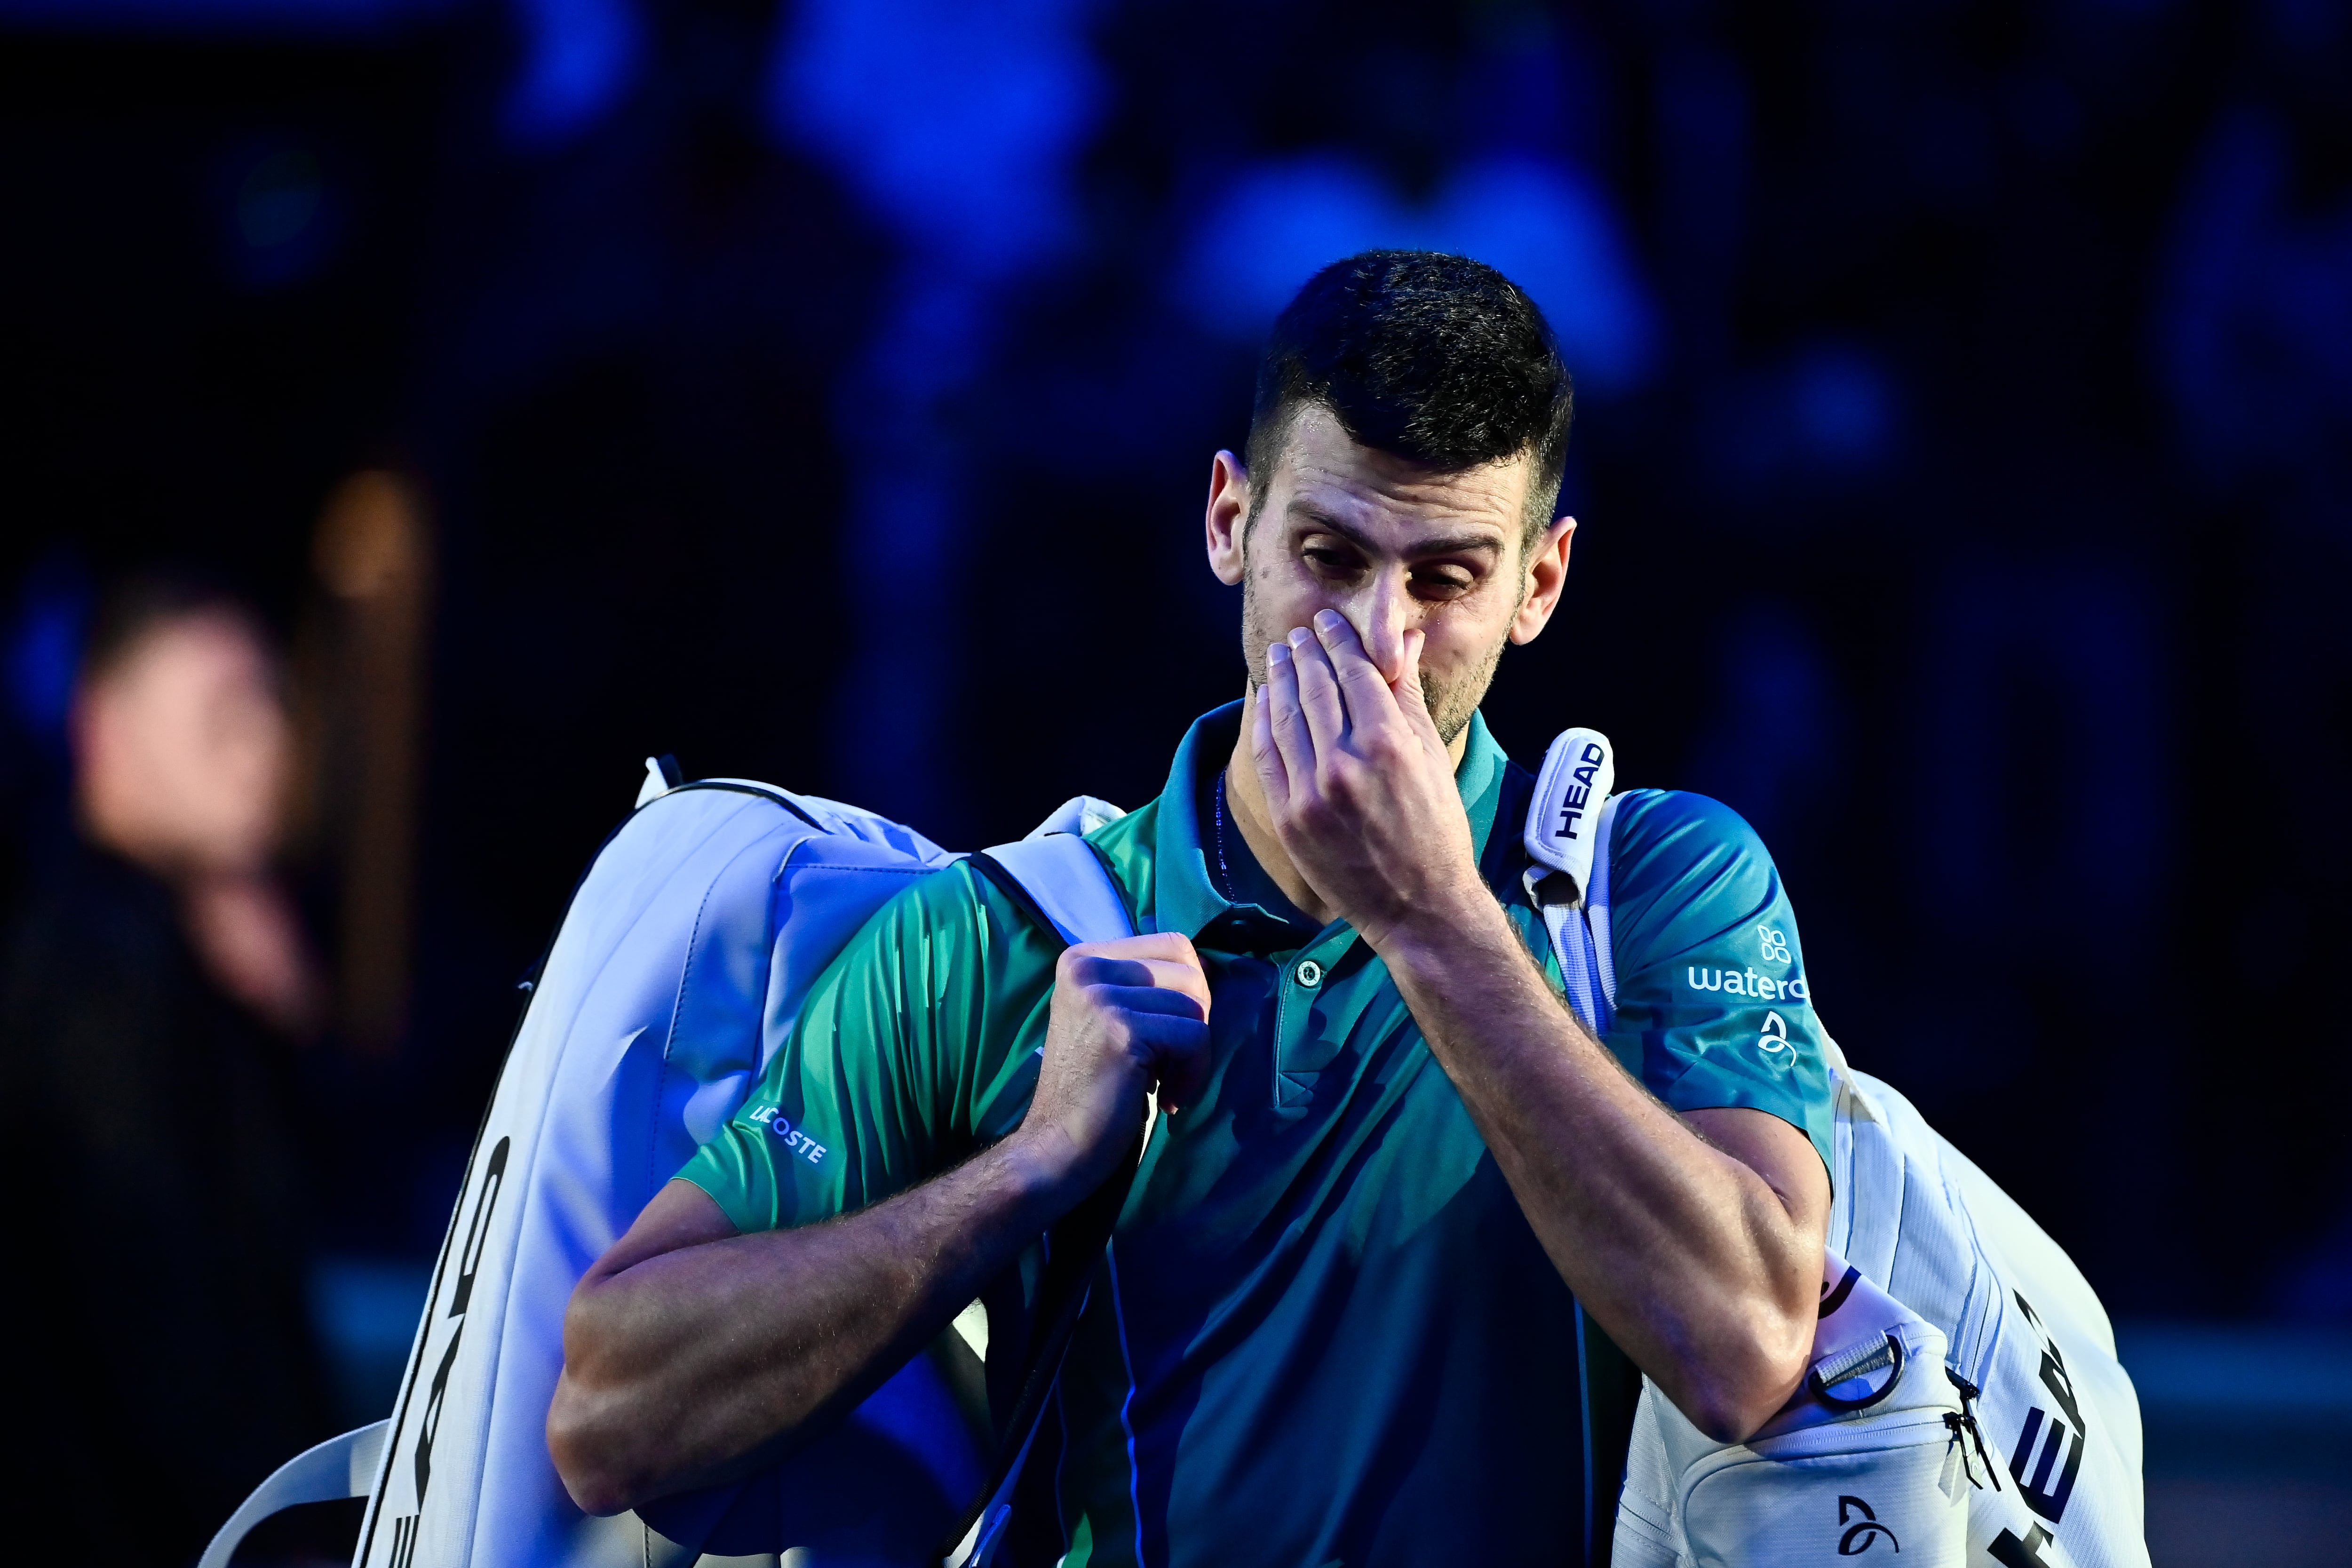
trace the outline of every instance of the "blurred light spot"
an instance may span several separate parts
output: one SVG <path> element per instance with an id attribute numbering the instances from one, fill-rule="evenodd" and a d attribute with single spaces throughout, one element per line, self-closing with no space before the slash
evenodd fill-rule
<path id="1" fill-rule="evenodd" d="M 273 141 L 244 146 L 231 153 L 222 165 L 226 207 L 225 221 L 228 270 L 239 281 L 251 288 L 270 289 L 297 282 L 315 273 L 331 255 L 341 234 L 341 203 L 319 150 L 305 142 Z"/>
<path id="2" fill-rule="evenodd" d="M 785 35 L 771 79 L 771 113 L 779 132 L 829 157 L 887 222 L 958 267 L 985 276 L 1002 275 L 1066 241 L 1074 226 L 1064 177 L 1068 153 L 1094 122 L 1106 91 L 1079 29 L 1087 0 L 1015 0 L 979 6 L 949 0 L 806 0 Z"/>
<path id="3" fill-rule="evenodd" d="M 320 216 L 324 205 L 323 184 L 316 155 L 299 148 L 270 154 L 257 162 L 247 172 L 239 188 L 236 219 L 241 237 L 247 246 L 260 250 L 296 243 Z"/>
<path id="4" fill-rule="evenodd" d="M 524 62 L 504 106 L 505 128 L 510 139 L 525 146 L 544 146 L 562 142 L 592 125 L 620 100 L 635 73 L 643 42 L 643 25 L 631 0 L 512 0 L 514 16 L 521 34 Z"/>
<path id="5" fill-rule="evenodd" d="M 90 588 L 77 563 L 54 558 L 36 567 L 24 584 L 18 612 L 6 642 L 6 683 L 10 708 L 22 730 L 46 747 L 62 752 L 86 621 L 90 608 Z"/>
<path id="6" fill-rule="evenodd" d="M 1816 339 L 1776 363 L 1728 376 L 1714 390 L 1706 407 L 1708 477 L 1725 493 L 1751 498 L 1775 489 L 1815 489 L 1859 480 L 1882 470 L 1901 444 L 1904 422 L 1898 387 L 1883 357 L 1859 342 Z"/>
<path id="7" fill-rule="evenodd" d="M 1068 184 L 1069 162 L 1107 97 L 1082 29 L 1092 0 L 1009 0 L 980 6 L 951 0 L 801 0 L 780 34 L 767 84 L 772 132 L 825 161 L 903 244 L 882 325 L 838 402 L 840 429 L 856 463 L 845 589 L 858 637 L 835 704 L 835 773 L 856 797 L 905 820 L 953 823 L 958 799 L 943 786 L 946 680 L 961 643 L 956 562 L 965 482 L 954 443 L 941 428 L 942 399 L 974 378 L 986 361 L 1003 286 L 1069 242 L 1078 230 Z"/>
<path id="8" fill-rule="evenodd" d="M 2188 449 L 2214 480 L 2327 466 L 2352 438 L 2352 200 L 2306 205 L 2293 190 L 2293 155 L 2287 128 L 2267 110 L 2241 108 L 2222 116 L 2184 184 L 2152 326 L 2157 360 Z"/>
<path id="9" fill-rule="evenodd" d="M 430 1287 L 431 1261 L 325 1255 L 312 1261 L 308 1282 L 310 1318 L 326 1358 L 342 1417 L 352 1422 L 380 1419 L 392 1407 Z"/>
<path id="10" fill-rule="evenodd" d="M 1718 646 L 1717 679 L 1717 707 L 1696 745 L 1690 787 L 1730 805 L 1782 856 L 1800 837 L 1803 808 L 1833 795 L 1842 774 L 1846 718 L 1829 661 L 1798 608 L 1785 603 L 1759 601 L 1733 616 Z"/>
<path id="11" fill-rule="evenodd" d="M 313 567 L 331 593 L 346 599 L 373 599 L 418 574 L 425 550 L 416 497 L 398 477 L 384 470 L 364 470 L 345 482 L 320 523 L 313 549 Z"/>
<path id="12" fill-rule="evenodd" d="M 1329 261 L 1375 247 L 1433 248 L 1467 255 L 1495 266 L 1528 291 L 1549 319 L 1580 390 L 1605 394 L 1639 385 L 1653 366 L 1656 318 L 1608 196 L 1591 182 L 1554 163 L 1517 155 L 1478 161 L 1458 170 L 1425 207 L 1406 203 L 1379 175 L 1341 154 L 1317 154 L 1252 168 L 1234 181 L 1206 216 L 1174 282 L 1180 298 L 1205 326 L 1229 337 L 1255 341 L 1308 276 Z"/>
<path id="13" fill-rule="evenodd" d="M 1851 468 L 1866 465 L 1885 452 L 1893 433 L 1892 398 L 1885 373 L 1874 358 L 1851 345 L 1817 345 L 1800 353 L 1791 370 L 1789 389 L 1797 436 L 1811 454 L 1826 466 Z"/>

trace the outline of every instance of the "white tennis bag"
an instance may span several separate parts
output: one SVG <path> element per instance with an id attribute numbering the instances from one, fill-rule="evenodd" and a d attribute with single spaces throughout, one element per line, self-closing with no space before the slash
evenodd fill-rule
<path id="1" fill-rule="evenodd" d="M 1612 1560 L 1617 1568 L 1693 1563 L 1713 1568 L 1780 1568 L 1885 1552 L 1916 1568 L 1960 1568 L 1967 1547 L 1969 1495 L 1975 1477 L 1961 1402 L 1945 1370 L 1947 1340 L 1940 1331 L 1881 1291 L 1832 1253 L 1826 1260 L 1822 1313 L 1812 1365 L 1790 1403 L 1745 1444 L 1724 1444 L 1706 1437 L 1650 1384 L 1637 1407 Z"/>
<path id="2" fill-rule="evenodd" d="M 672 768 L 653 763 L 636 809 L 602 848 L 569 906 L 511 1046 L 473 1152 L 392 1416 L 300 1455 L 267 1480 L 215 1536 L 200 1568 L 223 1568 L 253 1523 L 293 1503 L 362 1495 L 369 1499 L 354 1568 L 680 1568 L 708 1555 L 772 1563 L 787 1548 L 798 1565 L 984 1563 L 1092 1264 L 1080 1246 L 1049 1268 L 1034 1311 L 971 1310 L 821 1442 L 749 1480 L 606 1519 L 583 1514 L 562 1488 L 547 1450 L 544 1425 L 562 1363 L 562 1319 L 575 1283 L 692 1153 L 732 1117 L 792 1027 L 809 985 L 889 896 L 957 858 L 910 830 L 855 808 L 740 780 L 678 784 Z M 973 860 L 1062 938 L 1127 934 L 1128 915 L 1080 834 L 1121 814 L 1080 796 L 1026 839 Z M 1052 1297 L 1055 1274 L 1077 1280 L 1077 1294 Z"/>
<path id="3" fill-rule="evenodd" d="M 1711 1445 L 1645 1379 L 1613 1548 L 1619 1567 L 1823 1563 L 1900 1546 L 1903 1560 L 2020 1568 L 2145 1568 L 2139 1411 L 2105 1311 L 2080 1271 L 2023 1210 L 1881 1080 L 1853 1069 L 1826 1040 L 1835 1092 L 1834 1198 L 1828 1237 L 1832 1282 L 1847 1259 L 1871 1291 L 1853 1290 L 1873 1327 L 1906 1345 L 1906 1361 L 1871 1403 L 1841 1412 L 1823 1408 L 1818 1391 L 1851 1375 L 1849 1311 L 1825 1316 L 1806 1384 L 1790 1405 L 1748 1446 Z M 1574 1012 L 1595 1033 L 1608 1028 L 1615 1006 L 1608 847 L 1614 813 L 1612 751 L 1597 731 L 1570 730 L 1551 746 L 1527 827 L 1530 889 L 1555 872 L 1544 910 Z M 1916 1542 L 1895 1520 L 1935 1515 L 1956 1471 L 1924 1453 L 1948 1447 L 1967 1484 L 1964 1556 L 1943 1532 Z M 1948 1423 L 1940 1443 L 1926 1416 Z"/>

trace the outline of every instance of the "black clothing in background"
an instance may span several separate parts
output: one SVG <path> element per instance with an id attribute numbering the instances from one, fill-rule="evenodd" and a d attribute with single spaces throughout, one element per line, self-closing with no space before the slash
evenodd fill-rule
<path id="1" fill-rule="evenodd" d="M 7 1427 L 10 1532 L 22 1561 L 133 1565 L 188 1564 L 251 1486 L 328 1430 L 329 1405 L 303 1304 L 302 1189 L 286 1047 L 211 984 L 184 932 L 171 891 L 128 862 L 82 848 L 32 890 L 0 953 L 0 1163 L 6 1183 L 16 1335 Z"/>

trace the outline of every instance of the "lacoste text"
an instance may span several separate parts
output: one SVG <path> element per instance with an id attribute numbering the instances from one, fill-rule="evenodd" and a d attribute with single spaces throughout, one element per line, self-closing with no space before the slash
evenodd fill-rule
<path id="1" fill-rule="evenodd" d="M 804 1132 L 794 1129 L 790 1121 L 773 1108 L 764 1107 L 752 1114 L 752 1121 L 766 1123 L 771 1132 L 783 1141 L 787 1147 L 813 1164 L 821 1163 L 827 1152 L 826 1146 L 814 1142 Z"/>

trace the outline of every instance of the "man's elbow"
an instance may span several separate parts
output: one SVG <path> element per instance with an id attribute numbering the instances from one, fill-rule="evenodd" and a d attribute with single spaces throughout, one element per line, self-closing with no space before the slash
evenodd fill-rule
<path id="1" fill-rule="evenodd" d="M 612 1515 L 633 1506 L 646 1495 L 629 1466 L 621 1424 L 598 1415 L 597 1406 L 610 1403 L 582 1392 L 567 1371 L 560 1379 L 546 1423 L 546 1437 L 550 1456 L 569 1495 L 583 1510 L 593 1515 Z"/>
<path id="2" fill-rule="evenodd" d="M 583 1281 L 567 1308 L 563 1337 L 565 1359 L 546 1420 L 546 1443 L 558 1474 L 574 1502 L 589 1514 L 608 1515 L 622 1511 L 652 1496 L 636 1444 L 646 1424 L 624 1390 L 609 1378 L 611 1324 L 588 1282 Z"/>
<path id="3" fill-rule="evenodd" d="M 1745 1331 L 1726 1333 L 1685 1366 L 1684 1387 L 1675 1392 L 1675 1403 L 1694 1426 L 1711 1439 L 1724 1443 L 1743 1443 L 1784 1407 L 1801 1382 L 1810 1347 L 1810 1323 L 1800 1326 L 1776 1322 L 1753 1324 Z"/>

